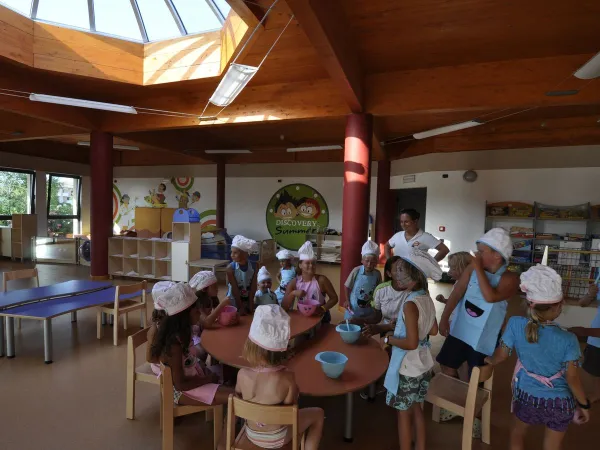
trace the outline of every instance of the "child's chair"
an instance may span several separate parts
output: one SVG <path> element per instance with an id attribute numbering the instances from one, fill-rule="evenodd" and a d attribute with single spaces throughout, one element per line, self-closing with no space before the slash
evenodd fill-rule
<path id="1" fill-rule="evenodd" d="M 113 345 L 118 346 L 118 322 L 119 316 L 123 315 L 124 329 L 127 329 L 127 314 L 136 310 L 140 310 L 141 318 L 141 328 L 146 328 L 146 297 L 147 281 L 143 280 L 142 282 L 134 284 L 116 286 L 114 303 L 109 303 L 97 308 L 97 338 L 101 339 L 103 335 L 102 318 L 103 313 L 114 316 L 113 337 Z M 122 295 L 135 294 L 140 292 L 140 299 L 136 298 L 124 300 L 119 299 Z"/>
<path id="2" fill-rule="evenodd" d="M 32 279 L 36 282 L 34 287 L 39 287 L 39 279 L 37 267 L 32 269 L 25 269 L 3 273 L 3 292 L 8 292 L 8 281 L 15 281 L 21 279 Z M 17 317 L 17 325 L 18 329 L 21 329 L 21 319 Z M 1 319 L 4 320 L 4 318 Z"/>
<path id="3" fill-rule="evenodd" d="M 213 449 L 216 449 L 222 431 L 223 423 L 223 405 L 208 406 L 196 406 L 176 405 L 174 402 L 174 393 L 172 376 L 170 368 L 161 364 L 162 376 L 160 377 L 161 383 L 161 406 L 162 450 L 173 450 L 174 432 L 174 418 L 200 412 L 206 412 L 207 422 L 212 414 L 213 423 L 214 439 Z"/>
<path id="4" fill-rule="evenodd" d="M 484 387 L 479 389 L 480 377 L 480 371 L 479 367 L 473 367 L 469 383 L 464 382 L 458 379 L 439 373 L 434 376 L 431 382 L 427 393 L 426 400 L 434 405 L 432 418 L 435 422 L 439 422 L 439 408 L 443 408 L 465 418 L 464 419 L 462 438 L 462 450 L 471 450 L 473 425 L 476 414 L 481 410 L 482 418 L 482 441 L 489 446 L 491 441 L 490 430 L 491 406 L 492 394 L 493 374 L 484 383 Z"/>
<path id="5" fill-rule="evenodd" d="M 136 381 L 144 382 L 152 384 L 160 385 L 160 380 L 153 372 L 149 363 L 145 361 L 142 365 L 136 366 L 136 349 L 144 344 L 147 344 L 147 335 L 150 328 L 146 328 L 128 337 L 127 354 L 127 378 L 126 401 L 126 418 L 133 420 L 135 417 L 135 393 Z M 162 405 L 161 407 L 161 415 L 162 413 Z"/>
<path id="6" fill-rule="evenodd" d="M 260 448 L 249 441 L 246 435 L 245 425 L 235 439 L 235 418 L 239 417 L 245 420 L 250 420 L 256 422 L 260 422 L 269 425 L 291 425 L 293 430 L 293 440 L 287 445 L 281 448 L 285 450 L 304 450 L 304 445 L 305 435 L 300 436 L 300 448 L 298 445 L 299 441 L 298 424 L 298 409 L 297 405 L 283 406 L 267 406 L 245 401 L 230 394 L 228 402 L 227 429 L 227 439 L 226 450 L 259 450 Z"/>

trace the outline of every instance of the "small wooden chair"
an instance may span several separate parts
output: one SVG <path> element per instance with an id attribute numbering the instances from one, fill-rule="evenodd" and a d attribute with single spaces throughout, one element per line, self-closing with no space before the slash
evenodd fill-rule
<path id="1" fill-rule="evenodd" d="M 491 441 L 490 430 L 491 409 L 493 374 L 484 383 L 484 387 L 479 389 L 480 377 L 480 371 L 479 367 L 473 367 L 469 383 L 460 380 L 441 373 L 435 375 L 431 382 L 425 399 L 434 405 L 432 418 L 435 422 L 439 422 L 439 408 L 443 408 L 463 417 L 464 419 L 462 438 L 462 450 L 472 450 L 472 435 L 474 419 L 480 410 L 482 415 L 482 441 L 489 446 Z"/>
<path id="2" fill-rule="evenodd" d="M 97 339 L 103 338 L 102 315 L 104 313 L 114 316 L 113 337 L 113 345 L 118 346 L 118 319 L 123 314 L 124 329 L 127 329 L 127 314 L 140 309 L 141 319 L 141 328 L 146 328 L 146 297 L 147 281 L 143 280 L 142 282 L 134 284 L 116 286 L 114 303 L 109 303 L 97 308 Z M 139 293 L 140 291 L 140 300 L 134 299 L 121 300 L 120 297 L 123 295 Z"/>
<path id="3" fill-rule="evenodd" d="M 227 430 L 227 437 L 226 450 L 259 450 L 260 448 L 249 441 L 246 435 L 245 425 L 234 440 L 235 430 L 235 418 L 239 417 L 243 419 L 273 425 L 291 425 L 293 430 L 293 440 L 287 445 L 281 448 L 285 450 L 304 450 L 304 445 L 305 435 L 299 436 L 298 427 L 298 409 L 297 405 L 283 406 L 267 406 L 245 401 L 231 394 L 228 401 Z"/>
<path id="4" fill-rule="evenodd" d="M 206 419 L 209 420 L 212 414 L 213 424 L 214 440 L 213 449 L 217 450 L 217 445 L 222 431 L 223 423 L 223 405 L 192 406 L 184 405 L 176 405 L 174 402 L 174 390 L 171 369 L 161 364 L 162 374 L 160 378 L 161 382 L 161 404 L 162 412 L 161 417 L 162 439 L 162 450 L 173 450 L 174 432 L 174 418 L 182 416 L 202 412 L 206 412 Z"/>
<path id="5" fill-rule="evenodd" d="M 3 292 L 8 292 L 8 281 L 15 281 L 21 279 L 35 279 L 35 287 L 39 287 L 39 279 L 37 267 L 32 269 L 25 269 L 7 272 L 3 272 Z M 21 319 L 17 317 L 17 325 L 18 329 L 21 329 Z"/>
<path id="6" fill-rule="evenodd" d="M 128 337 L 127 354 L 127 378 L 126 401 L 126 418 L 133 420 L 135 417 L 135 393 L 136 381 L 149 383 L 160 386 L 160 379 L 152 370 L 150 364 L 146 361 L 140 365 L 136 365 L 136 349 L 144 344 L 150 345 L 147 341 L 147 335 L 150 328 L 146 328 Z M 162 405 L 161 407 L 161 415 L 162 413 Z"/>

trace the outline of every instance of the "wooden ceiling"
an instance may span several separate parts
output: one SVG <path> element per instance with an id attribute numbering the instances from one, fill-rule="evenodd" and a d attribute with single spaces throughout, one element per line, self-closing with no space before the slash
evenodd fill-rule
<path id="1" fill-rule="evenodd" d="M 596 0 L 530 0 L 526 2 L 515 0 L 403 0 L 281 0 L 237 61 L 256 66 L 264 56 L 293 13 L 295 18 L 256 76 L 231 106 L 221 112 L 216 121 L 200 122 L 196 119 L 139 114 L 129 115 L 30 102 L 26 99 L 0 96 L 0 150 L 82 161 L 90 149 L 75 146 L 78 140 L 88 140 L 92 128 L 114 133 L 117 141 L 139 146 L 142 150 L 118 152 L 116 164 L 141 165 L 212 163 L 217 159 L 205 149 L 251 149 L 253 154 L 218 156 L 231 163 L 314 161 L 342 161 L 342 151 L 286 153 L 288 147 L 344 143 L 345 116 L 352 112 L 373 113 L 375 141 L 389 143 L 374 150 L 374 158 L 401 158 L 434 152 L 600 144 L 600 80 L 582 81 L 570 75 L 600 50 L 600 3 Z M 221 77 L 213 76 L 146 86 L 30 67 L 8 57 L 0 58 L 0 88 L 67 96 L 200 115 Z M 407 139 L 412 133 L 476 118 L 491 122 L 475 128 L 418 141 Z M 272 0 L 253 1 L 229 0 L 236 14 L 255 25 Z M 547 97 L 546 91 L 579 89 L 577 96 Z M 220 108 L 209 106 L 206 114 L 216 114 Z"/>

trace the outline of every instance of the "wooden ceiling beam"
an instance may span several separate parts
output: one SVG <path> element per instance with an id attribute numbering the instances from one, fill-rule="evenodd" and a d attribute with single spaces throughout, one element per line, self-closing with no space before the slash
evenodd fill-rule
<path id="1" fill-rule="evenodd" d="M 247 2 L 243 0 L 225 0 L 231 7 L 234 12 L 251 28 L 253 28 L 261 21 L 264 16 L 265 12 L 261 7 L 256 4 L 256 2 Z"/>
<path id="2" fill-rule="evenodd" d="M 320 57 L 325 68 L 341 93 L 352 113 L 362 113 L 364 109 L 363 99 L 364 95 L 364 72 L 361 66 L 358 55 L 358 49 L 349 30 L 349 26 L 339 0 L 286 0 L 289 7 Z"/>
<path id="3" fill-rule="evenodd" d="M 30 141 L 6 142 L 0 144 L 0 152 L 15 153 L 44 158 L 87 164 L 89 164 L 89 149 L 85 147 L 81 147 L 47 140 L 34 140 Z"/>

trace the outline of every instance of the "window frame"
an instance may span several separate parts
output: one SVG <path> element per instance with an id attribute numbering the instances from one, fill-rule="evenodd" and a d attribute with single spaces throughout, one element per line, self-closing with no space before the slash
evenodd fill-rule
<path id="1" fill-rule="evenodd" d="M 81 201 L 82 181 L 82 177 L 77 175 L 65 174 L 58 173 L 52 172 L 48 172 L 47 175 L 48 175 L 46 200 L 46 204 L 47 220 L 63 220 L 68 219 L 81 221 Z M 50 202 L 52 190 L 52 177 L 63 178 L 71 178 L 77 180 L 78 184 L 77 191 L 77 214 L 73 215 L 51 215 L 50 210 Z"/>
<path id="2" fill-rule="evenodd" d="M 36 200 L 35 196 L 36 192 L 36 172 L 31 170 L 10 168 L 8 167 L 0 166 L 0 172 L 9 172 L 20 173 L 24 174 L 31 175 L 31 183 L 29 196 L 30 200 L 30 213 L 13 213 L 16 214 L 35 214 L 35 208 Z M 0 214 L 0 221 L 7 220 L 12 222 L 12 215 Z"/>

